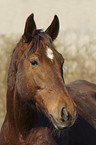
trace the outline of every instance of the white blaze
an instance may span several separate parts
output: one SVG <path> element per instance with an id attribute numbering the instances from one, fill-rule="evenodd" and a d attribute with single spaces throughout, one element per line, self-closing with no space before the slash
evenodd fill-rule
<path id="1" fill-rule="evenodd" d="M 53 51 L 49 48 L 47 48 L 47 57 L 51 59 L 52 61 L 54 57 Z"/>

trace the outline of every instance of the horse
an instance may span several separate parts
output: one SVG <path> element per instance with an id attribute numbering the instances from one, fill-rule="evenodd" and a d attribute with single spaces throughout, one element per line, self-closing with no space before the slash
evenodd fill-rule
<path id="1" fill-rule="evenodd" d="M 95 105 L 91 98 L 95 100 L 94 93 L 96 97 L 96 86 L 94 83 L 94 90 L 92 84 L 88 85 L 88 81 L 77 81 L 66 85 L 64 80 L 63 73 L 63 67 L 64 59 L 60 53 L 55 49 L 53 42 L 58 35 L 59 29 L 59 20 L 56 14 L 53 20 L 48 28 L 44 31 L 41 29 L 37 29 L 34 19 L 34 15 L 31 14 L 26 21 L 24 32 L 19 42 L 13 51 L 10 64 L 8 73 L 7 88 L 7 93 L 6 97 L 7 101 L 6 108 L 6 114 L 4 122 L 1 129 L 0 136 L 0 145 L 62 145 L 96 145 L 96 132 L 94 122 L 92 120 L 96 115 L 92 112 L 92 108 L 90 112 L 90 107 L 94 107 L 93 112 L 96 110 Z M 89 99 L 87 102 L 89 111 L 84 107 L 82 99 L 87 99 L 86 95 Z M 89 112 L 92 113 L 91 122 L 90 119 Z M 79 85 L 83 85 L 82 89 Z M 81 115 L 78 112 L 77 108 L 78 108 Z M 83 111 L 81 110 L 79 109 L 84 109 Z M 85 114 L 81 112 L 87 113 Z M 92 103 L 88 102 L 91 101 Z"/>

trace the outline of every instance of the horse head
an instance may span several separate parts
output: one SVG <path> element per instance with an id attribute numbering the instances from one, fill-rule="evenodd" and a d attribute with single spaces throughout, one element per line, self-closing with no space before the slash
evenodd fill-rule
<path id="1" fill-rule="evenodd" d="M 45 114 L 53 124 L 54 127 L 58 129 L 63 129 L 69 127 L 73 125 L 77 117 L 77 109 L 76 105 L 71 98 L 68 93 L 64 82 L 63 73 L 63 66 L 64 60 L 61 54 L 57 51 L 56 50 L 53 44 L 53 42 L 56 38 L 58 34 L 59 30 L 59 21 L 57 16 L 55 15 L 53 20 L 49 27 L 44 31 L 36 29 L 36 25 L 35 23 L 33 14 L 31 14 L 27 19 L 25 26 L 25 28 L 20 45 L 22 47 L 22 53 L 19 54 L 17 53 L 16 49 L 13 54 L 16 57 L 15 62 L 15 67 L 16 71 L 15 78 L 15 88 L 19 95 L 22 100 L 26 100 L 39 107 Z M 18 51 L 21 51 L 21 50 L 18 49 Z M 15 55 L 16 53 L 19 55 Z M 16 60 L 20 60 L 16 62 Z"/>

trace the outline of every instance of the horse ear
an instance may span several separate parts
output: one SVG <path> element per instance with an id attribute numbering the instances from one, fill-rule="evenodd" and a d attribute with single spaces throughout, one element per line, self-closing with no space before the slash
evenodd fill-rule
<path id="1" fill-rule="evenodd" d="M 34 14 L 31 14 L 27 19 L 26 21 L 24 33 L 23 37 L 26 42 L 30 42 L 32 39 L 32 37 L 34 37 L 36 29 L 36 25 L 34 19 Z"/>
<path id="2" fill-rule="evenodd" d="M 58 15 L 55 15 L 53 20 L 51 24 L 46 30 L 45 32 L 51 36 L 52 40 L 55 40 L 58 34 L 59 30 L 59 20 L 57 16 Z"/>

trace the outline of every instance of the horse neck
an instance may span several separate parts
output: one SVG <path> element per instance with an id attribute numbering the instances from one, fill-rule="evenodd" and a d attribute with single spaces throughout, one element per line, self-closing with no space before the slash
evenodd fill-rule
<path id="1" fill-rule="evenodd" d="M 25 101 L 22 101 L 24 100 L 19 98 L 24 98 L 18 94 L 16 87 L 16 76 L 18 64 L 21 58 L 26 50 L 27 47 L 28 49 L 28 44 L 24 43 L 22 39 L 21 39 L 19 43 L 17 45 L 13 52 L 10 64 L 8 73 L 7 86 L 7 97 L 6 95 L 7 99 L 7 117 L 11 125 L 15 127 L 13 128 L 18 128 L 21 132 L 25 129 L 26 131 L 26 127 L 28 129 L 32 127 L 34 121 L 33 120 L 33 115 L 35 120 L 35 116 L 36 116 L 32 108 L 35 105 L 29 105 L 29 103 Z M 32 107 L 29 107 L 30 106 Z"/>
<path id="2" fill-rule="evenodd" d="M 11 120 L 9 121 L 13 126 L 14 124 L 14 118 L 13 115 L 14 117 L 13 106 L 14 90 L 16 81 L 16 75 L 17 71 L 16 67 L 17 63 L 17 59 L 19 61 L 20 58 L 24 52 L 25 48 L 23 50 L 22 47 L 23 47 L 22 42 L 22 38 L 19 43 L 17 45 L 13 52 L 9 68 L 7 82 L 7 95 L 6 96 L 7 104 L 6 108 L 7 106 L 7 116 L 8 120 Z"/>
<path id="3" fill-rule="evenodd" d="M 37 112 L 36 107 L 33 103 L 29 101 L 24 99 L 23 97 L 19 95 L 16 86 L 14 92 L 13 108 L 14 117 L 15 125 L 18 131 L 23 135 L 24 135 L 35 126 L 38 116 Z"/>

